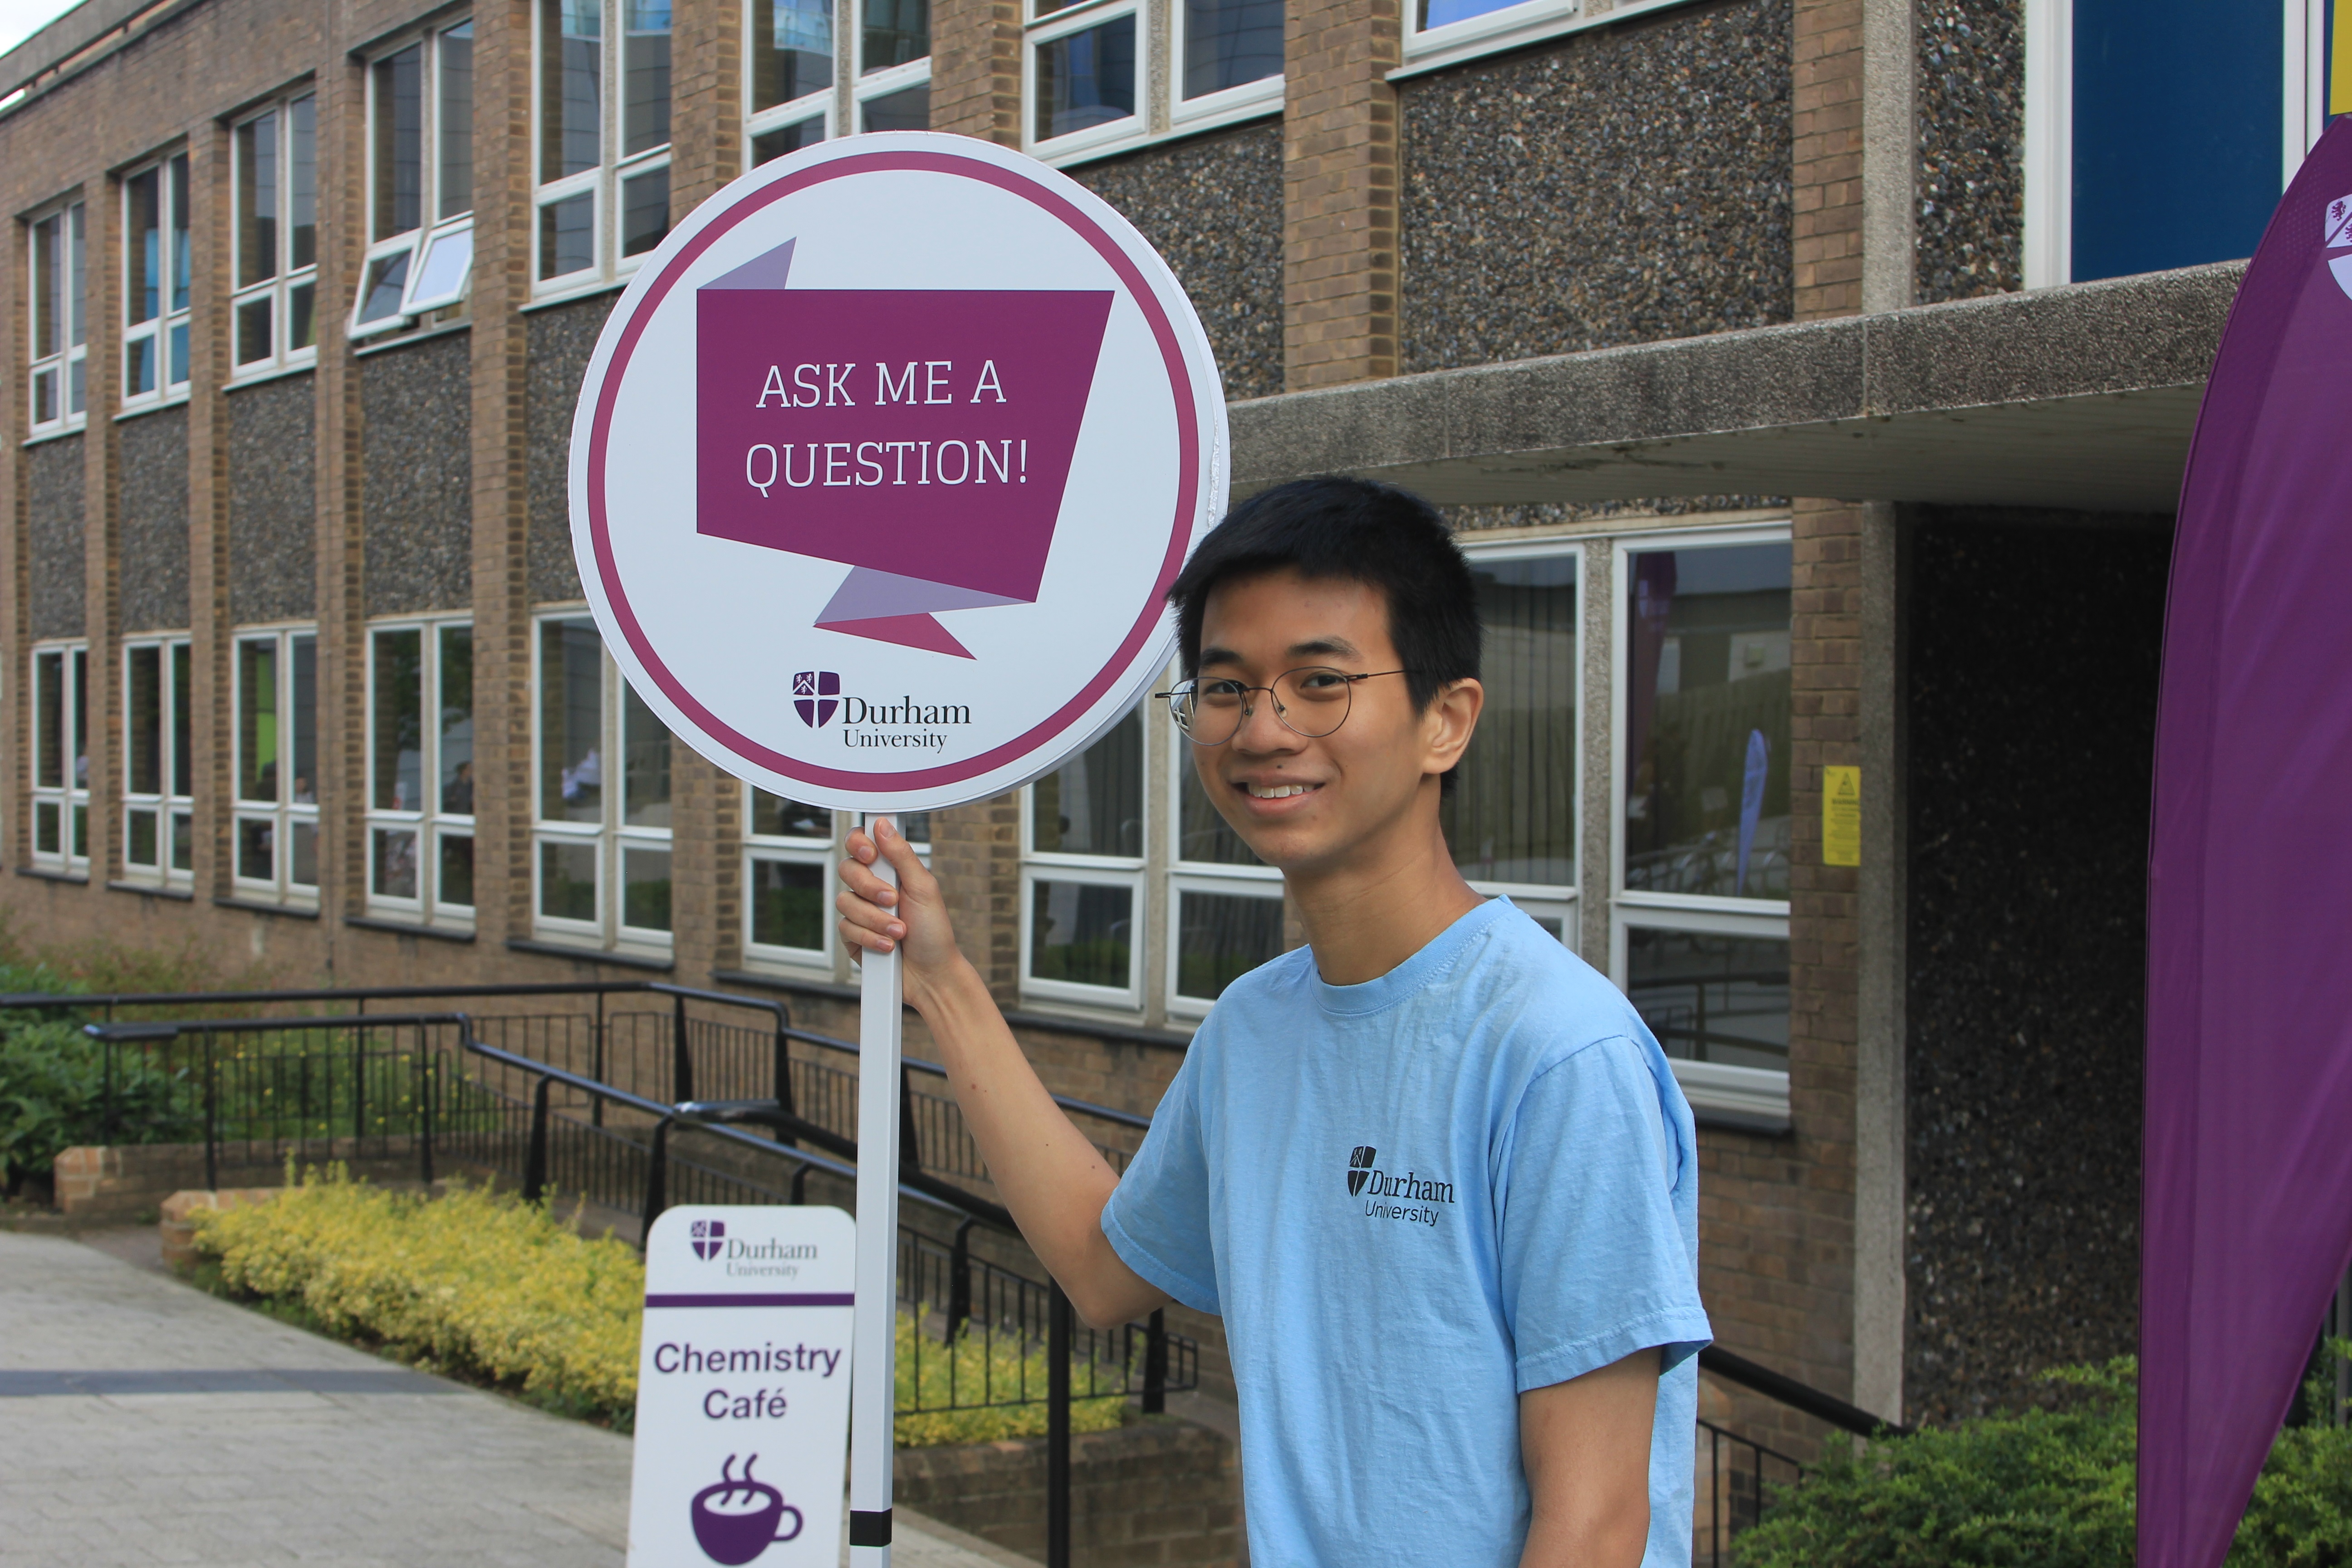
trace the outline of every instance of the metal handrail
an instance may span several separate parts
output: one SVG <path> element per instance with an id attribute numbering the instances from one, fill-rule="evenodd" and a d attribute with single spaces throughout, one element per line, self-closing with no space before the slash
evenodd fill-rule
<path id="1" fill-rule="evenodd" d="M 1760 1394 L 1833 1426 L 1864 1437 L 1907 1436 L 1910 1429 L 1711 1343 L 1699 1352 L 1700 1369 Z"/>

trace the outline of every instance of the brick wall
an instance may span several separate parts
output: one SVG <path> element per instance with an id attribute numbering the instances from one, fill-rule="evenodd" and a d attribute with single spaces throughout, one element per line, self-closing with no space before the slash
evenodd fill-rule
<path id="1" fill-rule="evenodd" d="M 1296 0 L 1285 9 L 1284 289 L 1286 382 L 1292 390 L 1394 374 L 1397 356 L 1398 122 L 1395 93 L 1383 76 L 1398 60 L 1400 24 L 1394 0 Z"/>
<path id="2" fill-rule="evenodd" d="M 1863 0 L 1799 0 L 1794 10 L 1793 119 L 1795 315 L 1799 321 L 1851 314 L 1861 309 L 1863 234 Z"/>

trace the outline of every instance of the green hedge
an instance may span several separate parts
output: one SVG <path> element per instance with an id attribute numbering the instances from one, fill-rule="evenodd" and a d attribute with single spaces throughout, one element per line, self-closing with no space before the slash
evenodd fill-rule
<path id="1" fill-rule="evenodd" d="M 2002 1415 L 1868 1444 L 1833 1445 L 1801 1484 L 1780 1493 L 1760 1524 L 1738 1538 L 1736 1562 L 1742 1568 L 2126 1568 L 2134 1555 L 2137 1373 L 2128 1357 L 2098 1368 L 2068 1368 L 2050 1375 L 2071 1394 L 2065 1407 Z M 2352 1563 L 2352 1432 L 2325 1423 L 2333 1391 L 2315 1381 L 2305 1393 L 2306 1424 L 2286 1428 L 2275 1443 L 2228 1561 L 2230 1568 L 2315 1568 Z"/>

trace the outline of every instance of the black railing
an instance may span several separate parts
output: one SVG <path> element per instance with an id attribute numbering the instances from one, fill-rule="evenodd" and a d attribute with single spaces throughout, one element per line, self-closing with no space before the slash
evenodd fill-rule
<path id="1" fill-rule="evenodd" d="M 857 1085 L 856 1044 L 794 1027 L 783 1003 L 646 981 L 210 993 L 0 995 L 0 1011 L 134 1013 L 259 1005 L 350 1007 L 350 1014 L 257 1018 L 178 1018 L 92 1024 L 86 1032 L 107 1043 L 105 1136 L 201 1146 L 205 1185 L 215 1186 L 222 1165 L 339 1159 L 407 1161 L 429 1182 L 436 1155 L 516 1173 L 529 1197 L 558 1192 L 649 1223 L 677 1202 L 806 1203 L 813 1184 L 854 1185 Z M 920 1221 L 900 1226 L 901 1301 L 917 1321 L 914 1413 L 1044 1401 L 1048 1410 L 1048 1558 L 1058 1568 L 1069 1561 L 1069 1411 L 1072 1399 L 1138 1396 L 1148 1412 L 1198 1381 L 1198 1345 L 1166 1330 L 1161 1315 L 1103 1333 L 1079 1329 L 1059 1289 L 1019 1273 L 1008 1260 L 1023 1256 L 1009 1213 L 971 1189 L 989 1181 L 952 1097 L 916 1089 L 914 1078 L 945 1078 L 940 1064 L 908 1057 L 902 1069 L 900 1194 Z M 1769 1500 L 1769 1488 L 1802 1478 L 1797 1459 L 1705 1420 L 1695 1553 L 1717 1563 Z M 1904 1427 L 1713 1345 L 1700 1352 L 1702 1370 L 1839 1429 L 1867 1436 L 1899 1435 Z M 1104 1130 L 1095 1145 L 1120 1169 L 1150 1119 L 1058 1095 L 1065 1110 Z M 581 998 L 578 1012 L 366 1012 L 372 1003 L 539 998 Z M 951 1346 L 979 1335 L 978 1387 Z M 1030 1352 L 1045 1347 L 1046 1389 L 1031 1387 Z M 944 1357 L 946 1394 L 935 1400 L 925 1367 Z M 707 1015 L 720 1009 L 761 1015 L 750 1025 Z"/>

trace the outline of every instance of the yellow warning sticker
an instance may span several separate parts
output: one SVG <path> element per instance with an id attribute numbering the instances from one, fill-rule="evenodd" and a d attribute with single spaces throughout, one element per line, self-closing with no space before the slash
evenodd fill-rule
<path id="1" fill-rule="evenodd" d="M 1822 782 L 1822 832 L 1823 865 L 1832 867 L 1859 867 L 1861 860 L 1860 767 L 1846 765 L 1824 765 Z"/>

